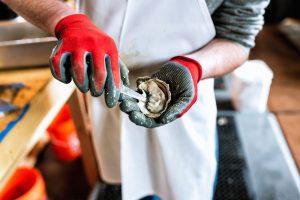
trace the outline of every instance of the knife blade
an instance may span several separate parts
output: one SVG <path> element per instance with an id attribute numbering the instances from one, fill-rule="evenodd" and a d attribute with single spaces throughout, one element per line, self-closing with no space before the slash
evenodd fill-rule
<path id="1" fill-rule="evenodd" d="M 133 98 L 136 99 L 140 101 L 146 102 L 147 101 L 146 97 L 145 97 L 141 94 L 137 92 L 130 88 L 123 85 L 121 85 L 120 90 L 121 93 Z"/>

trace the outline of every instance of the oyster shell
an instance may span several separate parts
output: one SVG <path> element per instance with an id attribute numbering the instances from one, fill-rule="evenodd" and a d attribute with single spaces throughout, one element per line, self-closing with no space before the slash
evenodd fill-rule
<path id="1" fill-rule="evenodd" d="M 170 89 L 168 84 L 161 80 L 156 78 L 144 77 L 142 77 L 137 79 L 137 87 L 140 92 L 141 90 L 143 94 L 147 99 L 146 103 L 139 100 L 138 105 L 142 113 L 151 118 L 156 118 L 160 116 L 167 108 L 171 100 L 171 94 Z"/>

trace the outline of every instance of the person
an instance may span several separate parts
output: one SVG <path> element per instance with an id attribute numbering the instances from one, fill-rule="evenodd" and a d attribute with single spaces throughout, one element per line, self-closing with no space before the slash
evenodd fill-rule
<path id="1" fill-rule="evenodd" d="M 217 164 L 216 151 L 216 109 L 213 85 L 213 78 L 230 72 L 247 60 L 250 48 L 254 46 L 255 37 L 263 25 L 263 13 L 270 0 L 197 0 L 183 1 L 179 0 L 143 1 L 96 0 L 80 1 L 80 11 L 86 14 L 80 14 L 63 3 L 57 0 L 2 0 L 25 19 L 57 37 L 58 43 L 51 56 L 50 60 L 53 76 L 64 83 L 69 83 L 72 79 L 82 92 L 90 91 L 93 97 L 89 99 L 93 129 L 93 139 L 100 172 L 104 181 L 113 184 L 122 182 L 122 199 L 140 199 L 149 195 L 156 195 L 163 200 L 190 199 L 212 199 L 213 195 Z M 172 100 L 168 108 L 159 119 L 151 119 L 141 113 L 134 100 L 120 96 L 120 84 L 128 84 L 127 73 L 123 65 L 119 65 L 119 58 L 129 67 L 131 80 L 143 75 L 156 77 L 168 83 L 172 94 Z M 116 105 L 120 99 L 122 113 Z M 104 92 L 105 101 L 99 97 Z"/>

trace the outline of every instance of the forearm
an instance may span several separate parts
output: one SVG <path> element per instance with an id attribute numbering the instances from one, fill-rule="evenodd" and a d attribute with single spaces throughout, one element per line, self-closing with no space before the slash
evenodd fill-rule
<path id="1" fill-rule="evenodd" d="M 223 75 L 230 72 L 239 66 L 247 60 L 248 56 L 248 50 L 244 47 L 234 42 L 228 40 L 222 39 L 215 39 L 209 43 L 209 44 L 197 51 L 186 56 L 196 60 L 201 64 L 203 72 L 202 79 L 212 78 Z"/>
<path id="2" fill-rule="evenodd" d="M 75 13 L 75 11 L 67 5 L 62 2 L 58 0 L 1 0 L 5 3 L 10 7 L 16 12 L 30 22 L 35 25 L 49 33 L 54 34 L 55 25 L 56 25 L 59 20 L 67 16 Z"/>

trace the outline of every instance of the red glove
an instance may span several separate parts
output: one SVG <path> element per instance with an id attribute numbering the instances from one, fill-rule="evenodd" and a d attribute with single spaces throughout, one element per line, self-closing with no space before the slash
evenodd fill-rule
<path id="1" fill-rule="evenodd" d="M 57 45 L 54 49 L 50 58 L 51 70 L 54 77 L 60 81 L 68 84 L 72 79 L 79 89 L 83 92 L 90 90 L 93 96 L 100 96 L 105 88 L 106 102 L 109 107 L 114 106 L 119 99 L 120 73 L 118 63 L 118 53 L 117 48 L 112 38 L 95 26 L 87 16 L 83 14 L 75 14 L 66 17 L 59 21 L 55 29 L 55 34 L 59 41 Z"/>
<path id="2" fill-rule="evenodd" d="M 198 97 L 198 89 L 197 85 L 201 79 L 202 75 L 202 66 L 195 60 L 194 59 L 183 56 L 178 56 L 173 58 L 169 61 L 175 62 L 180 64 L 188 69 L 192 77 L 194 87 L 194 96 L 192 100 L 188 106 L 180 113 L 179 117 L 180 117 L 186 113 L 192 106 L 196 101 Z"/>

